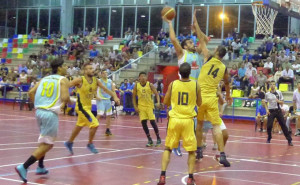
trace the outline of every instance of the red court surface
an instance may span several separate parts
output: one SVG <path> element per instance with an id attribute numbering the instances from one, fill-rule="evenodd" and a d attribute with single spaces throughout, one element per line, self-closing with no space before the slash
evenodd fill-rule
<path id="1" fill-rule="evenodd" d="M 112 131 L 114 135 L 108 138 L 104 134 L 105 128 L 102 120 L 94 142 L 100 154 L 91 154 L 86 147 L 88 136 L 88 128 L 83 129 L 74 144 L 74 155 L 70 156 L 63 144 L 70 135 L 76 121 L 76 117 L 66 116 L 61 116 L 58 141 L 46 157 L 45 165 L 50 171 L 49 175 L 41 176 L 35 175 L 36 164 L 31 166 L 28 176 L 28 184 L 79 185 L 133 185 L 156 184 L 160 173 L 161 156 L 163 151 L 163 146 L 150 148 L 144 147 L 147 141 L 137 116 L 120 116 L 113 121 Z M 229 156 L 228 159 L 233 165 L 229 168 L 220 167 L 217 162 L 212 159 L 213 154 L 211 134 L 208 138 L 208 146 L 204 153 L 204 159 L 196 164 L 195 177 L 197 185 L 254 185 L 258 184 L 277 185 L 292 185 L 300 184 L 300 137 L 293 137 L 294 147 L 289 147 L 283 135 L 273 134 L 272 144 L 266 144 L 266 133 L 254 132 L 254 126 L 249 124 L 227 121 L 230 136 L 226 151 Z M 15 166 L 25 161 L 37 145 L 38 130 L 34 116 L 34 112 L 13 110 L 11 106 L 0 103 L 0 185 L 22 184 L 14 170 Z M 167 174 L 167 185 L 183 185 L 187 174 L 187 153 L 182 157 L 178 157 L 172 154 L 171 161 Z M 164 140 L 166 133 L 166 120 L 159 124 L 161 136 Z M 152 128 L 151 130 L 152 138 L 156 141 Z"/>

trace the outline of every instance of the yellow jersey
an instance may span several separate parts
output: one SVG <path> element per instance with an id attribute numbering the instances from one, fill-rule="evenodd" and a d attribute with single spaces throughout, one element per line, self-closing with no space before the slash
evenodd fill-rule
<path id="1" fill-rule="evenodd" d="M 195 106 L 197 105 L 197 82 L 193 80 L 187 81 L 185 81 L 175 80 L 172 85 L 171 96 L 171 105 L 172 109 L 169 113 L 170 118 L 177 118 L 186 119 L 195 117 L 197 114 L 195 110 Z"/>
<path id="2" fill-rule="evenodd" d="M 80 108 L 81 106 L 85 109 L 87 110 L 91 110 L 92 106 L 91 100 L 92 100 L 97 92 L 98 84 L 97 85 L 97 80 L 94 76 L 92 79 L 92 83 L 89 83 L 83 75 L 82 77 L 82 82 L 81 87 L 78 87 L 76 88 L 77 96 L 76 108 Z"/>
<path id="3" fill-rule="evenodd" d="M 216 97 L 216 94 L 218 86 L 221 80 L 223 79 L 226 68 L 226 66 L 219 60 L 217 58 L 211 57 L 202 67 L 201 72 L 198 79 L 198 82 L 200 86 L 201 90 L 201 95 L 204 96 L 212 96 Z"/>
<path id="4" fill-rule="evenodd" d="M 152 94 L 153 94 L 150 86 L 150 82 L 145 82 L 147 83 L 143 86 L 139 83 L 137 83 L 137 89 L 138 103 L 138 107 L 143 107 L 154 108 L 154 103 L 152 98 Z"/>

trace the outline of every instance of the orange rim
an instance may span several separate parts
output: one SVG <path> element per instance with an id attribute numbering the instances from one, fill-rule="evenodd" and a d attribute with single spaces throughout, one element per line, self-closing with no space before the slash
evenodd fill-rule
<path id="1" fill-rule="evenodd" d="M 264 7 L 263 1 L 255 1 L 257 2 L 253 2 L 252 5 L 253 6 L 263 6 Z"/>

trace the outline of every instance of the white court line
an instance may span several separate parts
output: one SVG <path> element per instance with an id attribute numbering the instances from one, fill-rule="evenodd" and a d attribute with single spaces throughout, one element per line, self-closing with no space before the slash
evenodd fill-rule
<path id="1" fill-rule="evenodd" d="M 23 184 L 23 181 L 19 180 L 18 180 L 7 178 L 0 177 L 0 180 L 3 180 L 15 182 L 19 182 Z M 27 181 L 27 184 L 39 185 L 43 185 L 41 184 Z"/>
<path id="2" fill-rule="evenodd" d="M 270 142 L 272 143 L 260 142 L 242 142 L 242 144 L 254 144 L 269 145 L 279 145 L 283 146 L 281 145 L 288 146 L 287 142 L 286 144 L 274 143 Z M 240 142 L 233 141 L 230 143 L 238 143 Z M 293 148 L 294 147 L 300 146 L 300 145 L 296 145 L 294 144 Z M 285 141 L 288 142 L 286 140 L 279 140 L 281 141 Z M 295 143 L 294 141 L 292 142 Z"/>
<path id="3" fill-rule="evenodd" d="M 140 149 L 138 148 L 128 148 L 130 149 L 125 149 L 112 151 L 104 152 L 100 152 L 96 154 L 91 153 L 87 154 L 79 155 L 75 155 L 71 156 L 63 157 L 48 159 L 44 160 L 45 161 L 51 161 L 65 159 L 75 158 L 89 156 L 94 155 L 105 154 L 110 153 L 121 152 L 135 150 Z M 19 162 L 19 163 L 12 164 L 0 165 L 0 168 L 4 167 L 13 166 L 19 165 L 19 164 L 23 162 Z"/>
<path id="4" fill-rule="evenodd" d="M 1 148 L 0 151 L 11 150 L 16 150 L 31 149 L 35 149 L 38 147 L 21 147 L 17 148 Z M 97 148 L 97 149 L 108 150 L 116 151 L 116 149 L 101 148 Z M 62 149 L 62 148 L 66 149 L 66 147 L 55 147 L 51 150 L 56 149 Z M 86 147 L 72 147 L 75 148 L 82 148 L 86 149 Z"/>
<path id="5" fill-rule="evenodd" d="M 31 120 L 36 118 L 31 118 L 23 119 L 25 118 L 21 119 L 0 119 L 0 121 L 7 121 L 20 120 L 18 121 L 23 120 L 21 121 L 27 120 Z"/>
<path id="6" fill-rule="evenodd" d="M 235 180 L 245 182 L 249 182 L 257 184 L 261 184 L 272 185 L 278 185 L 280 184 L 269 183 L 254 181 L 239 179 L 235 178 L 231 178 L 221 177 L 214 175 L 215 176 L 207 175 L 198 174 L 196 175 L 202 176 L 211 177 L 219 179 Z M 182 179 L 182 183 L 185 184 L 186 184 L 185 179 L 189 176 L 184 176 Z"/>

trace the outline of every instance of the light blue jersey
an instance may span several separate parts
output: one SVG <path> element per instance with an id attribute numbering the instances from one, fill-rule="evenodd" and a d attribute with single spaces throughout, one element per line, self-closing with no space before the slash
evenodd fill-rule
<path id="1" fill-rule="evenodd" d="M 104 92 L 104 90 L 98 87 L 97 93 L 100 98 L 104 100 L 110 99 L 111 97 L 110 95 Z M 107 81 L 105 81 L 102 79 L 100 79 L 100 81 L 107 89 L 112 90 L 112 81 L 111 79 L 107 79 Z"/>
<path id="2" fill-rule="evenodd" d="M 201 57 L 196 51 L 195 53 L 184 50 L 184 54 L 182 58 L 178 60 L 178 64 L 179 66 L 185 62 L 189 63 L 191 66 L 191 70 L 190 79 L 193 80 L 198 80 L 199 75 L 203 64 L 203 57 Z"/>
<path id="3" fill-rule="evenodd" d="M 51 75 L 46 77 L 45 77 L 41 80 L 38 88 L 37 89 L 35 96 L 35 100 L 34 105 L 35 103 L 35 108 L 49 110 L 58 113 L 60 112 L 60 107 L 62 103 L 60 99 L 60 81 L 65 77 L 58 75 Z"/>

